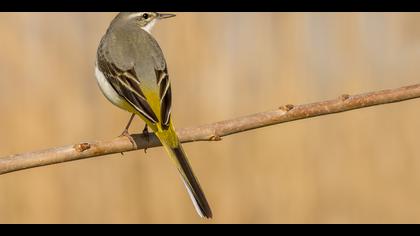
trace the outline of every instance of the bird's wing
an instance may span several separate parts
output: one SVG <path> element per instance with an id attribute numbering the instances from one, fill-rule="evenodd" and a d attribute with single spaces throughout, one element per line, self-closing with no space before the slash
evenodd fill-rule
<path id="1" fill-rule="evenodd" d="M 132 43 L 130 44 L 118 42 L 118 40 L 110 40 L 100 43 L 105 47 L 99 47 L 97 56 L 98 60 L 98 67 L 119 95 L 129 102 L 133 107 L 152 123 L 159 123 L 163 130 L 167 130 L 170 125 L 171 113 L 171 103 L 172 99 L 171 88 L 166 62 L 159 46 L 155 39 L 148 33 L 142 30 L 130 30 L 126 35 L 125 41 L 129 38 Z M 150 100 L 141 89 L 149 89 L 146 91 L 154 91 L 160 100 Z M 152 78 L 152 82 L 144 80 Z M 105 50 L 109 50 L 107 54 Z M 124 57 L 119 56 L 124 54 Z"/>
<path id="2" fill-rule="evenodd" d="M 117 93 L 123 98 L 130 104 L 151 123 L 157 123 L 159 120 L 156 115 L 151 108 L 140 86 L 140 82 L 137 77 L 134 68 L 124 70 L 120 68 L 112 62 L 108 61 L 104 56 L 101 50 L 98 50 L 98 54 L 97 63 L 98 68 Z"/>

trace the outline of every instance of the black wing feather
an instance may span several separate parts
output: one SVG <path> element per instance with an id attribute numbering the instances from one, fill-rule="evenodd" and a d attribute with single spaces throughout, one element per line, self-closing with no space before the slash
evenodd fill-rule
<path id="1" fill-rule="evenodd" d="M 161 124 L 163 129 L 167 129 L 169 128 L 171 113 L 171 107 L 172 99 L 171 86 L 169 78 L 166 67 L 165 70 L 156 70 L 155 69 L 157 82 L 159 86 L 161 103 Z"/>
<path id="2" fill-rule="evenodd" d="M 108 62 L 102 57 L 98 55 L 98 69 L 103 73 L 105 77 L 110 83 L 117 93 L 133 106 L 146 118 L 152 123 L 157 123 L 159 119 L 153 111 L 147 101 L 138 83 L 137 77 L 134 68 L 124 71 L 118 68 L 115 64 Z"/>

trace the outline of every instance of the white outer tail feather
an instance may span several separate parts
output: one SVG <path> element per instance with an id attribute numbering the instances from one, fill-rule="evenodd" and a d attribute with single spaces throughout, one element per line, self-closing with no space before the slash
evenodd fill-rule
<path id="1" fill-rule="evenodd" d="M 188 193 L 195 208 L 198 214 L 201 218 L 204 218 L 204 213 L 202 212 L 200 207 L 189 187 L 186 183 L 184 179 L 180 173 L 180 175 L 182 180 L 186 188 Z"/>

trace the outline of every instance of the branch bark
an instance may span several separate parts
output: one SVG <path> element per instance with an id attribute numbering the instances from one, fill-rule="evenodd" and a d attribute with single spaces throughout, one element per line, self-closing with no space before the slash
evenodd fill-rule
<path id="1" fill-rule="evenodd" d="M 220 141 L 222 137 L 255 129 L 287 122 L 319 116 L 343 112 L 356 109 L 385 104 L 399 102 L 420 97 L 420 84 L 410 86 L 361 94 L 352 96 L 345 94 L 336 99 L 295 106 L 293 105 L 286 105 L 274 110 L 255 114 L 196 127 L 181 129 L 177 132 L 182 143 L 200 141 Z M 26 169 L 72 161 L 106 155 L 131 151 L 148 148 L 156 147 L 161 145 L 158 139 L 152 134 L 149 135 L 149 142 L 143 134 L 132 134 L 133 144 L 128 137 L 118 137 L 114 139 L 106 141 L 85 142 L 61 147 L 57 147 L 40 151 L 12 155 L 0 158 L 0 175 L 3 174 Z"/>

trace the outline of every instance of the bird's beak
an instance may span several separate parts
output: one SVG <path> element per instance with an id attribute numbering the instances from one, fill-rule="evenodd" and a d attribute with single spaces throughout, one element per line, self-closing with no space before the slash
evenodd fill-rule
<path id="1" fill-rule="evenodd" d="M 165 19 L 177 16 L 174 14 L 160 14 L 159 12 L 158 19 Z"/>

